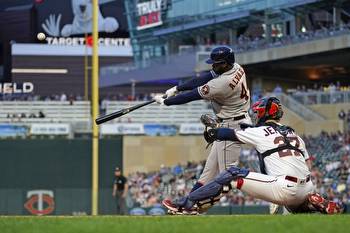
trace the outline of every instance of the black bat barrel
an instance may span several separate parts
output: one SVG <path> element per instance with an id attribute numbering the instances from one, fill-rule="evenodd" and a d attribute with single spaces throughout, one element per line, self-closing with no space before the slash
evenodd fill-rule
<path id="1" fill-rule="evenodd" d="M 127 108 L 105 115 L 99 116 L 95 121 L 96 124 L 99 125 L 103 123 L 114 119 L 129 113 L 137 109 L 147 105 L 151 104 L 155 102 L 155 100 L 153 100 L 143 103 Z"/>

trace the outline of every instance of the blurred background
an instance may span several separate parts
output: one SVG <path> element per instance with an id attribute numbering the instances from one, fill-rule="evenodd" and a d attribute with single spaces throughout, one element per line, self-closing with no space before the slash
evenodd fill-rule
<path id="1" fill-rule="evenodd" d="M 236 61 L 245 68 L 252 101 L 271 93 L 280 98 L 285 109 L 284 123 L 292 126 L 305 141 L 313 163 L 312 176 L 318 192 L 332 200 L 350 204 L 350 61 L 350 0 L 98 0 L 99 54 L 99 113 L 105 114 L 152 99 L 153 95 L 201 74 L 212 68 L 204 63 L 212 48 L 219 45 L 230 45 L 236 53 Z M 92 118 L 91 114 L 92 52 L 92 2 L 88 0 L 0 0 L 0 215 L 91 215 L 92 177 Z M 159 204 L 163 198 L 181 196 L 188 192 L 202 171 L 208 151 L 202 137 L 203 127 L 198 120 L 201 114 L 212 112 L 209 102 L 197 101 L 184 105 L 171 107 L 150 105 L 107 123 L 99 127 L 98 214 L 116 214 L 116 205 L 112 193 L 115 167 L 119 167 L 128 181 L 129 189 L 126 201 L 128 209 L 138 214 L 163 214 Z M 211 214 L 254 213 L 269 213 L 269 204 L 242 194 L 238 191 L 233 191 L 211 210 Z M 246 146 L 241 153 L 241 165 L 258 171 L 258 159 L 254 150 Z"/>

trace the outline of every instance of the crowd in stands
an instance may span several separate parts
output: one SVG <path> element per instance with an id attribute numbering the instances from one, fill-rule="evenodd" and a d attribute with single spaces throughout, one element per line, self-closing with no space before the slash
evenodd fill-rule
<path id="1" fill-rule="evenodd" d="M 350 85 L 342 85 L 338 80 L 336 83 L 332 83 L 326 84 L 315 83 L 310 85 L 297 85 L 296 88 L 283 89 L 281 85 L 277 83 L 274 88 L 268 91 L 264 90 L 256 89 L 251 91 L 252 101 L 253 103 L 264 96 L 272 94 L 278 95 L 284 93 L 289 95 L 299 102 L 303 104 L 320 104 L 339 103 L 348 102 L 347 98 L 345 98 L 346 92 L 350 92 Z M 317 96 L 321 96 L 322 94 L 322 98 L 318 99 Z"/>
<path id="2" fill-rule="evenodd" d="M 350 135 L 339 133 L 330 134 L 322 132 L 318 137 L 308 136 L 303 137 L 307 146 L 313 166 L 312 171 L 313 182 L 317 191 L 329 199 L 350 204 Z M 177 165 L 171 168 L 162 166 L 158 172 L 145 173 L 139 172 L 132 174 L 128 176 L 130 190 L 129 193 L 129 206 L 138 207 L 150 207 L 167 197 L 176 198 L 184 195 L 190 191 L 193 185 L 200 175 L 204 165 L 204 161 L 197 163 L 189 162 L 184 165 Z M 269 203 L 248 196 L 237 190 L 233 190 L 226 196 L 221 199 L 219 205 L 223 206 L 232 205 L 260 205 Z M 242 150 L 241 155 L 241 166 L 248 167 L 253 171 L 259 172 L 259 164 L 256 152 L 252 149 L 247 148 Z"/>
<path id="3" fill-rule="evenodd" d="M 82 101 L 83 99 L 83 97 L 79 95 L 74 95 L 72 94 L 68 95 L 65 93 L 61 93 L 63 94 L 58 94 L 47 96 L 31 94 L 0 94 L 0 101 L 71 101 L 69 102 L 78 101 Z"/>
<path id="4" fill-rule="evenodd" d="M 316 92 L 325 92 L 332 93 L 342 91 L 350 91 L 350 86 L 348 85 L 345 86 L 343 85 L 338 81 L 335 83 L 330 83 L 325 85 L 317 84 L 319 83 L 314 83 L 312 86 L 300 85 L 297 86 L 296 89 L 291 90 L 287 90 L 287 92 L 289 92 L 293 94 L 307 93 Z"/>
<path id="5" fill-rule="evenodd" d="M 227 45 L 232 46 L 236 53 L 240 53 L 249 51 L 253 51 L 259 49 L 273 48 L 306 41 L 332 36 L 339 35 L 350 32 L 350 22 L 348 23 L 344 23 L 338 26 L 334 26 L 333 24 L 324 25 L 320 25 L 312 29 L 306 30 L 305 28 L 300 32 L 294 35 L 284 35 L 276 29 L 272 31 L 271 36 L 271 40 L 267 40 L 263 33 L 264 29 L 259 33 L 244 33 L 240 35 L 237 39 L 237 43 L 233 45 L 229 44 L 228 39 L 221 40 L 216 43 L 211 42 L 210 39 L 205 39 L 205 46 L 198 46 L 199 50 L 210 51 L 214 47 L 220 45 Z"/>
<path id="6" fill-rule="evenodd" d="M 303 32 L 301 32 L 293 36 L 289 35 L 283 36 L 276 36 L 278 35 L 272 37 L 272 41 L 267 41 L 263 36 L 257 37 L 247 36 L 243 34 L 240 35 L 237 42 L 237 45 L 233 46 L 236 52 L 243 52 L 250 51 L 258 49 L 264 49 L 268 48 L 284 46 L 290 44 L 321 38 L 332 36 L 345 33 L 350 31 L 350 23 L 346 23 L 348 24 L 343 24 L 337 27 L 332 25 L 326 26 L 320 26 L 320 29 L 314 30 L 310 30 Z"/>
<path id="7" fill-rule="evenodd" d="M 59 94 L 47 96 L 28 94 L 0 94 L 0 101 L 71 101 L 69 102 L 78 101 L 83 101 L 84 99 L 85 98 L 80 95 L 74 95 L 72 94 L 68 95 L 64 93 L 57 95 Z M 129 94 L 123 93 L 118 93 L 120 94 L 111 95 L 107 95 L 102 97 L 102 102 L 103 100 L 114 101 L 147 101 L 152 99 L 153 94 L 151 93 L 140 93 L 136 94 L 133 96 Z"/>
<path id="8" fill-rule="evenodd" d="M 6 117 L 6 118 L 11 120 L 13 122 L 19 122 L 23 119 L 28 118 L 45 118 L 46 116 L 43 112 L 43 111 L 39 110 L 41 111 L 36 112 L 32 112 L 28 114 L 24 113 L 8 113 Z"/>
<path id="9" fill-rule="evenodd" d="M 342 91 L 346 92 L 350 91 L 350 85 L 343 85 L 338 81 L 335 83 L 323 84 L 315 83 L 311 85 L 299 85 L 294 88 L 284 90 L 278 83 L 272 91 L 275 94 L 279 94 L 284 92 L 288 94 L 294 95 L 299 95 L 305 93 L 312 93 L 319 92 L 332 93 Z M 43 96 L 37 95 L 29 95 L 23 94 L 19 95 L 15 94 L 9 95 L 11 94 L 1 95 L 0 93 L 0 101 L 69 101 L 73 104 L 74 101 L 83 101 L 84 99 L 81 95 L 68 95 L 63 93 L 60 95 Z M 100 104 L 102 105 L 102 109 L 106 101 L 148 101 L 152 99 L 154 93 L 138 93 L 133 96 L 129 94 L 125 93 L 120 93 L 112 95 L 107 95 L 100 97 Z M 264 91 L 258 90 L 252 90 L 252 96 L 254 96 L 253 101 L 266 94 Z"/>
<path id="10" fill-rule="evenodd" d="M 338 81 L 335 83 L 323 84 L 315 83 L 311 85 L 297 85 L 296 88 L 289 89 L 285 90 L 279 85 L 281 84 L 276 84 L 275 88 L 271 91 L 273 92 L 271 93 L 278 94 L 285 92 L 292 95 L 298 95 L 304 93 L 314 93 L 319 92 L 332 93 L 339 92 L 343 91 L 346 92 L 350 91 L 350 85 L 343 85 Z"/>

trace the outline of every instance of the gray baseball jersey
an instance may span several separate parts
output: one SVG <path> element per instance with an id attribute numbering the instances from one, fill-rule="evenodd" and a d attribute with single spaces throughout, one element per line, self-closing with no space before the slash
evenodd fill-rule
<path id="1" fill-rule="evenodd" d="M 242 67 L 239 64 L 235 63 L 232 69 L 213 79 L 204 85 L 199 87 L 198 90 L 203 99 L 210 100 L 212 104 L 214 112 L 218 118 L 223 119 L 221 126 L 235 129 L 239 129 L 239 123 L 252 123 L 247 113 L 250 106 L 250 94 L 246 84 L 246 76 Z M 206 163 L 205 167 L 201 176 L 198 181 L 204 184 L 214 179 L 216 175 L 217 175 L 225 169 L 230 166 L 239 164 L 238 163 L 240 152 L 240 144 L 228 141 L 215 141 L 212 146 L 208 157 Z M 233 118 L 239 116 L 244 117 L 237 120 L 233 119 Z"/>
<path id="2" fill-rule="evenodd" d="M 199 87 L 198 86 L 198 91 L 202 98 L 209 100 L 212 102 L 213 109 L 215 114 L 220 118 L 225 119 L 230 118 L 244 114 L 247 112 L 250 106 L 250 94 L 246 82 L 246 76 L 244 70 L 239 64 L 235 63 L 232 69 L 213 79 L 204 85 Z"/>

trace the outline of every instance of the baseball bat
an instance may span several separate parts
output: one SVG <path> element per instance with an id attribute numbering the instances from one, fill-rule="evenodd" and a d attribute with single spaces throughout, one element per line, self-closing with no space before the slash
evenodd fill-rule
<path id="1" fill-rule="evenodd" d="M 144 103 L 139 104 L 131 107 L 125 108 L 115 112 L 110 113 L 110 114 L 99 116 L 95 121 L 97 125 L 99 125 L 103 123 L 114 119 L 129 113 L 135 110 L 153 103 L 155 102 L 155 100 L 151 100 Z"/>

